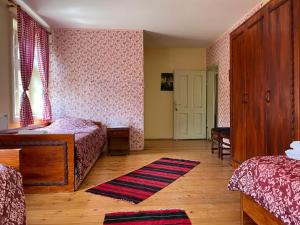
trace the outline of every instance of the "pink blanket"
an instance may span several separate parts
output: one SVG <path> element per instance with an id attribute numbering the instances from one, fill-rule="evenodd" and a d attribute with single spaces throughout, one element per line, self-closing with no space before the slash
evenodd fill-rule
<path id="1" fill-rule="evenodd" d="M 255 157 L 243 163 L 234 173 L 228 185 L 229 190 L 240 191 L 254 199 L 259 204 L 271 213 L 288 225 L 300 225 L 300 161 L 290 159 L 285 156 L 265 156 L 263 157 Z"/>

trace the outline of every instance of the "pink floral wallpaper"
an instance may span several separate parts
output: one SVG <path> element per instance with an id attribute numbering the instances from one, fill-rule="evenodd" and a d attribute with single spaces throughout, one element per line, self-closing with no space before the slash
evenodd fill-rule
<path id="1" fill-rule="evenodd" d="M 230 126 L 230 84 L 229 80 L 230 60 L 230 32 L 240 25 L 250 17 L 262 7 L 266 3 L 261 3 L 257 5 L 230 29 L 225 33 L 212 45 L 208 48 L 207 53 L 207 67 L 218 65 L 219 72 L 218 89 L 218 126 Z"/>
<path id="2" fill-rule="evenodd" d="M 108 126 L 118 126 L 122 125 L 131 127 L 131 141 L 130 145 L 132 150 L 140 150 L 144 148 L 144 81 L 143 64 L 144 60 L 143 55 L 143 31 L 139 30 L 97 30 L 75 29 L 60 29 L 53 30 L 50 51 L 50 94 L 54 118 L 58 118 L 64 116 L 71 116 L 84 118 L 99 121 Z"/>

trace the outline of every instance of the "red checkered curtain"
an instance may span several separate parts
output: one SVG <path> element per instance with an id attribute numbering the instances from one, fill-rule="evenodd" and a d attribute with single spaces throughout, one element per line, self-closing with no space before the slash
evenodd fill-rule
<path id="1" fill-rule="evenodd" d="M 20 124 L 22 127 L 27 126 L 34 123 L 30 102 L 27 93 L 28 92 L 33 69 L 34 56 L 35 42 L 35 38 L 36 22 L 25 12 L 18 6 L 17 14 L 18 28 L 18 37 L 20 57 L 20 61 L 21 79 L 22 83 L 23 91 L 21 98 L 20 117 Z"/>
<path id="2" fill-rule="evenodd" d="M 41 81 L 43 90 L 43 121 L 47 122 L 52 120 L 52 116 L 51 107 L 48 90 L 49 80 L 49 33 L 42 27 L 38 25 L 37 25 L 36 29 L 37 35 L 37 41 L 38 63 L 38 67 Z"/>

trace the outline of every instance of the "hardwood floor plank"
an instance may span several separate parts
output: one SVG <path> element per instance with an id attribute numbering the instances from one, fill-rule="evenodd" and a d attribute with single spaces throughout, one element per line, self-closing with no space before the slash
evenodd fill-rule
<path id="1" fill-rule="evenodd" d="M 240 204 L 239 193 L 231 192 L 227 190 L 227 184 L 234 170 L 230 166 L 230 161 L 228 157 L 222 161 L 217 158 L 217 154 L 211 154 L 210 147 L 210 142 L 204 141 L 194 141 L 150 140 L 146 142 L 146 147 L 145 151 L 137 152 L 133 152 L 128 156 L 102 156 L 98 161 L 78 191 L 74 193 L 65 193 L 43 194 L 26 195 L 27 211 L 27 220 L 29 225 L 102 225 L 105 213 L 111 212 L 149 210 L 180 208 L 186 211 L 194 225 L 236 225 L 240 224 Z M 196 167 L 188 173 L 164 189 L 155 194 L 140 204 L 136 205 L 123 201 L 97 195 L 90 194 L 85 192 L 86 189 L 93 186 L 110 180 L 139 168 L 156 160 L 162 157 L 170 157 L 201 161 L 201 164 Z"/>

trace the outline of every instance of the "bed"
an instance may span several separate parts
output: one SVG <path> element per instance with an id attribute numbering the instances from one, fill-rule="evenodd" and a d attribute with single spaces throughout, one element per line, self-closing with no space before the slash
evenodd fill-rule
<path id="1" fill-rule="evenodd" d="M 18 171 L 20 163 L 20 149 L 3 149 L 0 153 L 0 224 L 19 225 L 26 225 L 26 218 L 25 199 L 23 187 L 22 182 L 22 176 Z"/>
<path id="2" fill-rule="evenodd" d="M 20 130 L 14 130 L 0 134 L 0 148 L 22 148 L 22 161 L 20 170 L 22 174 L 26 193 L 52 192 L 67 191 L 73 191 L 77 190 L 92 167 L 97 160 L 103 150 L 106 143 L 106 128 L 101 123 L 70 117 L 59 119 L 48 125 L 27 128 Z"/>
<path id="3" fill-rule="evenodd" d="M 241 202 L 242 224 L 277 225 L 287 224 L 288 225 L 300 225 L 300 161 L 290 159 L 285 156 L 262 156 L 260 157 L 256 157 L 246 161 L 235 171 L 228 185 L 229 190 L 237 191 L 241 191 Z"/>

